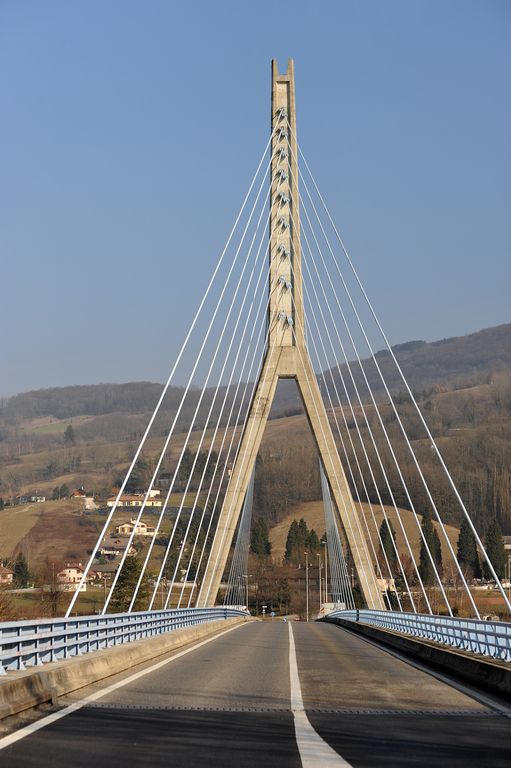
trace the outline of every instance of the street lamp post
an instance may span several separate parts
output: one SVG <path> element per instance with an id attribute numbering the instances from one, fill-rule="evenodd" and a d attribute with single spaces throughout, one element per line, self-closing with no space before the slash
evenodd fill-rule
<path id="1" fill-rule="evenodd" d="M 324 598 L 326 604 L 328 601 L 328 552 L 327 543 L 326 539 L 321 541 L 321 543 L 325 548 L 325 581 Z"/>
<path id="2" fill-rule="evenodd" d="M 308 552 L 305 552 L 306 564 L 306 621 L 309 622 L 309 573 Z"/>
<path id="3" fill-rule="evenodd" d="M 318 571 L 319 593 L 319 609 L 321 612 L 322 604 L 322 586 L 321 582 L 322 578 L 321 574 L 322 566 L 321 556 L 321 552 L 317 552 L 318 562 Z"/>
<path id="4" fill-rule="evenodd" d="M 249 611 L 249 607 L 248 603 L 249 599 L 249 584 L 248 580 L 253 575 L 249 574 L 243 574 L 243 576 L 246 580 L 246 608 L 248 613 Z"/>

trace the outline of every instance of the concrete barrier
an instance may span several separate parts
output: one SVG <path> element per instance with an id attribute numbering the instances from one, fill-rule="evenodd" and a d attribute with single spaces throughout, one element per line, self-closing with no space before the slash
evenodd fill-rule
<path id="1" fill-rule="evenodd" d="M 0 679 L 0 719 L 7 717 L 49 701 L 55 703 L 59 697 L 148 661 L 171 651 L 201 640 L 218 633 L 230 627 L 249 621 L 248 617 L 214 621 L 178 630 L 146 639 L 132 642 L 61 661 L 54 662 L 22 671 L 9 673 Z"/>
<path id="2" fill-rule="evenodd" d="M 323 621 L 334 623 L 360 635 L 365 636 L 391 648 L 398 650 L 405 655 L 421 660 L 428 666 L 447 673 L 461 682 L 470 683 L 477 687 L 511 700 L 511 665 L 508 663 L 477 656 L 441 646 L 439 644 L 422 639 L 417 639 L 366 624 L 339 619 L 330 619 L 326 617 Z"/>

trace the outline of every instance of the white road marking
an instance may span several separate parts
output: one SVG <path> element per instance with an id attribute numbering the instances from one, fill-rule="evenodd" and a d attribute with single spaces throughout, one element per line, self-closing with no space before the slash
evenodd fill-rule
<path id="1" fill-rule="evenodd" d="M 151 666 L 96 692 L 81 700 L 70 705 L 59 711 L 21 728 L 17 731 L 0 739 L 0 750 L 1 750 L 45 727 L 103 697 L 125 686 L 181 657 L 234 630 L 247 625 L 246 623 L 237 625 L 212 636 Z"/>
<path id="2" fill-rule="evenodd" d="M 290 693 L 291 707 L 294 718 L 296 740 L 303 768 L 351 768 L 351 764 L 346 761 L 320 737 L 311 724 L 305 711 L 299 678 L 292 624 L 289 622 L 289 657 L 290 679 Z"/>

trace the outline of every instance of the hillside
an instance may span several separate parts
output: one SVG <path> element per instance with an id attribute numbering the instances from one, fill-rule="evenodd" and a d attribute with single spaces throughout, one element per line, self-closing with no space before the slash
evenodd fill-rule
<path id="1" fill-rule="evenodd" d="M 419 402 L 466 502 L 481 532 L 490 518 L 496 514 L 504 533 L 511 533 L 511 324 L 436 343 L 411 342 L 395 350 L 418 396 Z M 8 501 L 23 492 L 38 491 L 51 499 L 82 485 L 103 503 L 124 474 L 162 387 L 144 382 L 121 385 L 76 386 L 26 393 L 0 403 L 0 500 Z M 280 387 L 258 458 L 254 496 L 254 517 L 263 516 L 271 526 L 284 525 L 296 504 L 316 502 L 320 497 L 317 452 L 293 382 L 284 382 Z M 66 535 L 57 548 L 62 558 L 85 555 L 99 520 L 88 519 L 89 527 L 72 507 L 59 500 L 40 505 L 18 506 L 0 510 L 0 556 L 7 557 L 20 546 L 27 548 L 32 539 L 35 559 L 40 563 L 52 550 L 44 544 L 44 536 L 56 535 L 54 521 L 61 518 Z M 443 516 L 455 526 L 460 524 L 459 514 L 406 397 L 398 396 L 399 413 L 407 425 L 436 497 L 441 498 Z M 182 390 L 175 387 L 146 445 L 147 477 L 161 447 Z M 183 413 L 183 420 L 170 443 L 169 457 L 161 470 L 173 472 L 185 438 L 184 421 L 197 400 L 197 392 L 192 392 Z M 414 491 L 419 514 L 428 503 L 404 447 L 398 448 L 404 474 Z M 407 505 L 381 435 L 375 433 L 399 506 Z M 394 415 L 385 399 L 380 398 L 381 412 L 390 434 L 399 439 Z M 335 411 L 340 424 L 345 416 L 353 441 L 357 441 L 355 420 L 347 407 Z M 368 436 L 359 407 L 353 412 L 364 437 Z M 191 451 L 197 450 L 200 432 L 192 432 Z M 365 482 L 375 503 L 371 480 L 364 465 Z M 347 457 L 355 477 L 359 477 L 350 448 Z M 369 423 L 376 424 L 374 409 L 367 406 Z M 202 449 L 208 449 L 213 434 L 208 430 Z M 378 353 L 382 364 L 388 365 L 388 355 Z M 73 432 L 72 441 L 65 438 L 70 424 Z M 390 504 L 389 492 L 384 491 L 384 503 Z M 377 471 L 379 487 L 385 486 Z"/>
<path id="2" fill-rule="evenodd" d="M 495 373 L 511 371 L 511 324 L 505 324 L 464 336 L 449 338 L 428 343 L 424 341 L 412 341 L 394 346 L 393 351 L 411 388 L 417 391 L 423 391 L 433 386 L 462 387 L 473 386 L 484 382 Z M 388 350 L 381 350 L 375 354 L 379 365 L 391 391 L 401 391 L 404 386 Z M 381 380 L 372 361 L 364 360 L 363 365 L 370 384 L 375 392 L 383 392 Z M 358 387 L 363 385 L 363 379 L 358 365 L 353 362 L 350 366 Z M 346 381 L 350 381 L 347 365 L 342 365 L 341 370 Z M 339 378 L 337 371 L 333 371 L 338 384 Z"/>

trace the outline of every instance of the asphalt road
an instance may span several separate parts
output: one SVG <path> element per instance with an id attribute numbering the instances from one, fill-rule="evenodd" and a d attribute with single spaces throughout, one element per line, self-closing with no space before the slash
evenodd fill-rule
<path id="1" fill-rule="evenodd" d="M 296 654 L 290 653 L 290 625 L 282 622 L 248 623 L 172 661 L 35 732 L 0 751 L 0 764 L 12 768 L 90 766 L 97 768 L 124 766 L 226 766 L 309 768 L 338 765 L 411 767 L 429 766 L 510 768 L 511 762 L 511 718 L 338 627 L 332 625 L 293 623 L 292 629 Z M 299 683 L 290 674 L 296 657 Z M 82 699 L 98 689 L 92 687 L 78 694 Z M 295 704 L 303 700 L 303 711 Z"/>

